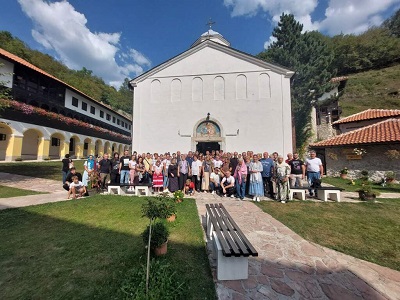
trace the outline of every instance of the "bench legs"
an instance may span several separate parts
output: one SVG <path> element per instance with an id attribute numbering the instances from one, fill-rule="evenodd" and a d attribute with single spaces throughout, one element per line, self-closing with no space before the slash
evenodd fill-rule
<path id="1" fill-rule="evenodd" d="M 121 187 L 119 186 L 108 186 L 108 194 L 112 194 L 111 193 L 115 194 L 115 193 L 111 191 L 116 190 L 118 195 L 121 195 Z"/>
<path id="2" fill-rule="evenodd" d="M 215 232 L 212 232 L 212 239 L 214 247 L 214 251 L 212 251 L 216 254 L 217 264 L 217 280 L 233 280 L 248 279 L 248 257 L 240 256 L 242 257 L 236 257 L 232 256 L 230 257 L 225 257 L 222 252 L 222 248 Z"/>
<path id="3" fill-rule="evenodd" d="M 321 200 L 326 201 L 330 198 L 335 201 L 340 202 L 340 191 L 338 190 L 317 190 L 317 198 Z"/>
<path id="4" fill-rule="evenodd" d="M 297 198 L 301 200 L 305 200 L 306 198 L 305 194 L 305 190 L 303 189 L 290 189 L 289 198 L 289 200 L 293 200 L 293 197 L 296 195 Z"/>
<path id="5" fill-rule="evenodd" d="M 135 186 L 135 195 L 137 196 L 141 196 L 142 194 L 143 191 L 145 195 L 145 196 L 149 196 L 149 190 L 148 186 Z"/>

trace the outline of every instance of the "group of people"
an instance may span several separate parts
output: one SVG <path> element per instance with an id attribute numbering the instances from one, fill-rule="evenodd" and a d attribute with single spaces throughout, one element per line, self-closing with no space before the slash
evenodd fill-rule
<path id="1" fill-rule="evenodd" d="M 320 179 L 323 173 L 322 161 L 316 157 L 315 151 L 310 151 L 310 157 L 303 162 L 299 157 L 298 153 L 287 154 L 287 159 L 275 152 L 270 155 L 267 151 L 260 155 L 249 151 L 243 153 L 218 151 L 208 151 L 204 154 L 190 151 L 186 155 L 180 152 L 159 154 L 155 153 L 145 153 L 139 154 L 135 151 L 131 154 L 126 149 L 121 157 L 117 152 L 110 159 L 107 153 L 96 159 L 91 154 L 84 164 L 85 170 L 80 182 L 86 188 L 93 173 L 98 173 L 100 187 L 105 188 L 107 183 L 128 185 L 128 190 L 132 190 L 137 185 L 147 185 L 152 186 L 154 192 L 168 191 L 173 192 L 180 190 L 192 195 L 201 192 L 216 194 L 226 197 L 236 197 L 242 200 L 249 195 L 255 202 L 265 195 L 282 202 L 286 202 L 289 198 L 289 187 L 301 187 L 304 179 L 308 178 L 310 187 L 315 179 Z M 309 195 L 313 197 L 313 190 L 309 190 Z M 78 192 L 72 191 L 73 197 Z"/>

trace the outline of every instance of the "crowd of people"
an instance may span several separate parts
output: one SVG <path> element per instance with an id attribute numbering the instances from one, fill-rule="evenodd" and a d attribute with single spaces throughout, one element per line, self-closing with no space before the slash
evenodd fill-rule
<path id="1" fill-rule="evenodd" d="M 179 151 L 175 153 L 144 153 L 140 154 L 135 151 L 131 154 L 126 149 L 121 157 L 117 152 L 111 157 L 106 153 L 101 157 L 96 158 L 90 155 L 84 164 L 85 170 L 81 178 L 75 174 L 72 160 L 67 155 L 63 162 L 63 180 L 64 186 L 73 196 L 87 194 L 87 187 L 90 182 L 96 184 L 104 190 L 107 184 L 122 184 L 126 186 L 128 191 L 132 191 L 136 185 L 147 185 L 152 186 L 154 192 L 173 192 L 180 190 L 189 195 L 202 192 L 207 193 L 217 194 L 223 197 L 236 197 L 241 200 L 248 196 L 254 201 L 260 202 L 260 198 L 267 195 L 271 198 L 285 203 L 289 198 L 290 187 L 302 187 L 306 177 L 310 187 L 315 180 L 319 180 L 324 172 L 321 160 L 316 157 L 315 151 L 310 151 L 310 157 L 304 161 L 300 159 L 298 153 L 286 155 L 286 159 L 275 151 L 271 155 L 267 152 L 260 154 L 249 151 L 243 153 L 218 151 L 208 151 L 204 154 L 190 151 L 186 154 Z M 309 196 L 314 196 L 314 191 L 310 188 Z M 67 173 L 68 168 L 72 171 Z M 71 192 L 71 182 L 73 188 Z"/>

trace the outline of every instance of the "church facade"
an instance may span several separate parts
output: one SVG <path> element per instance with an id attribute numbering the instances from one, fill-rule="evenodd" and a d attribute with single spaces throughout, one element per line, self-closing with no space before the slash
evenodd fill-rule
<path id="1" fill-rule="evenodd" d="M 140 152 L 175 152 L 179 149 L 183 153 L 197 150 L 204 153 L 206 150 L 243 151 L 251 150 L 256 152 L 273 151 L 284 154 L 292 151 L 292 134 L 290 80 L 294 72 L 283 67 L 268 63 L 255 57 L 232 48 L 227 40 L 218 33 L 210 29 L 205 33 L 186 51 L 157 66 L 132 80 L 131 84 L 134 90 L 133 103 L 133 150 Z"/>

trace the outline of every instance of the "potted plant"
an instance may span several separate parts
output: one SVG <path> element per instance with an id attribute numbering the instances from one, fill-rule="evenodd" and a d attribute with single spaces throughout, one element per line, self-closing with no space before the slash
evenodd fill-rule
<path id="1" fill-rule="evenodd" d="M 151 231 L 150 248 L 154 253 L 157 256 L 165 255 L 167 252 L 167 246 L 169 234 L 168 228 L 166 226 L 163 222 L 158 221 L 153 224 Z M 150 232 L 150 225 L 148 225 L 144 232 L 143 232 L 141 236 L 142 236 L 144 243 L 148 243 Z"/>
<path id="2" fill-rule="evenodd" d="M 359 198 L 364 201 L 374 201 L 376 198 L 377 195 L 378 197 L 380 193 L 376 191 L 373 190 L 371 186 L 368 182 L 364 182 L 361 187 L 361 188 L 356 191 L 359 193 Z"/>
<path id="3" fill-rule="evenodd" d="M 387 183 L 391 183 L 395 181 L 396 175 L 396 173 L 392 171 L 387 171 L 385 174 L 386 181 Z"/>
<path id="4" fill-rule="evenodd" d="M 340 174 L 341 178 L 346 179 L 347 177 L 348 172 L 348 168 L 346 167 L 340 170 Z"/>
<path id="5" fill-rule="evenodd" d="M 178 202 L 178 203 L 183 201 L 184 195 L 183 191 L 179 190 L 178 190 L 173 193 L 175 201 Z"/>

